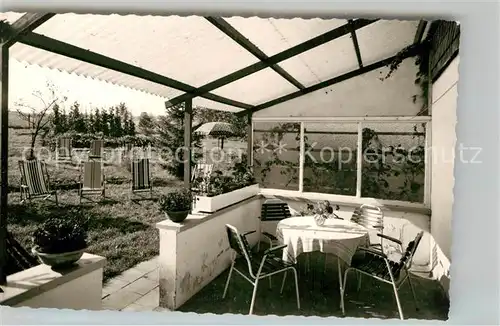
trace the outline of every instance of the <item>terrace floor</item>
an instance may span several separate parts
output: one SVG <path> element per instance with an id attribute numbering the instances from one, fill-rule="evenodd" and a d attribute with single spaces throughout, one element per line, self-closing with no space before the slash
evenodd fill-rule
<path id="1" fill-rule="evenodd" d="M 331 316 L 341 317 L 339 287 L 335 259 L 330 259 L 326 273 L 323 272 L 324 255 L 313 253 L 311 257 L 311 268 L 308 273 L 299 275 L 299 287 L 301 302 L 301 310 L 297 310 L 294 288 L 292 278 L 288 278 L 282 296 L 279 292 L 281 284 L 281 276 L 275 276 L 271 289 L 267 281 L 262 283 L 258 291 L 254 311 L 255 315 L 298 315 L 326 317 Z M 129 311 L 169 311 L 158 307 L 159 299 L 157 258 L 140 264 L 110 281 L 103 290 L 103 309 Z M 229 288 L 227 297 L 222 300 L 222 294 L 229 269 L 228 269 L 177 310 L 187 312 L 225 314 L 223 313 L 248 314 L 252 290 L 252 286 L 240 276 L 234 272 Z M 399 318 L 393 292 L 391 286 L 374 281 L 367 277 L 363 277 L 362 286 L 359 292 L 356 290 L 357 284 L 355 277 L 352 273 L 347 282 L 346 301 L 346 316 L 365 318 Z M 408 283 L 402 286 L 399 292 L 405 319 L 445 320 L 448 318 L 449 302 L 437 282 L 422 276 L 412 274 L 418 302 L 419 310 L 416 309 Z"/>

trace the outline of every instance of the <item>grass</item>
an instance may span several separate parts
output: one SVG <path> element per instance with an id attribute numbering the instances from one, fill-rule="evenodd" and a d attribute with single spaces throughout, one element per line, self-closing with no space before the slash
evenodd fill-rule
<path id="1" fill-rule="evenodd" d="M 36 227 L 51 217 L 70 217 L 88 220 L 88 252 L 94 254 L 106 257 L 107 263 L 104 269 L 104 280 L 106 281 L 139 263 L 158 255 L 159 249 L 159 237 L 155 224 L 165 218 L 156 204 L 156 200 L 160 195 L 180 186 L 181 182 L 176 180 L 167 173 L 160 165 L 152 163 L 151 167 L 154 189 L 153 200 L 129 201 L 131 175 L 126 164 L 105 164 L 104 171 L 107 180 L 105 201 L 79 204 L 79 198 L 77 189 L 80 171 L 76 164 L 62 164 L 56 165 L 51 162 L 47 161 L 51 184 L 54 188 L 58 189 L 59 206 L 49 201 L 34 200 L 31 204 L 19 204 L 19 196 L 18 189 L 20 173 L 17 164 L 21 156 L 23 146 L 28 146 L 30 137 L 24 130 L 10 129 L 9 182 L 12 187 L 9 195 L 8 228 L 19 242 L 29 251 L 31 247 L 31 236 Z"/>
<path id="2" fill-rule="evenodd" d="M 271 288 L 267 279 L 262 281 L 259 285 L 253 314 L 260 315 L 276 315 L 280 316 L 295 315 L 328 317 L 333 316 L 341 317 L 339 285 L 336 260 L 329 256 L 327 272 L 323 274 L 324 255 L 316 252 L 310 254 L 311 270 L 304 274 L 303 263 L 299 258 L 299 289 L 301 304 L 301 310 L 297 309 L 294 283 L 290 273 L 287 277 L 284 290 L 280 295 L 282 275 L 273 276 Z M 248 315 L 253 286 L 237 273 L 233 273 L 226 298 L 222 299 L 225 283 L 230 269 L 228 269 L 178 309 L 185 312 L 225 314 L 224 313 Z M 358 293 L 355 273 L 349 273 L 345 301 L 346 316 L 361 318 L 399 318 L 397 307 L 391 286 L 373 280 L 368 277 L 363 277 L 360 291 Z M 423 277 L 413 276 L 419 311 L 417 311 L 408 283 L 402 285 L 399 294 L 405 319 L 432 319 L 444 320 L 448 319 L 449 303 L 437 282 Z M 298 257 L 303 259 L 304 255 Z"/>

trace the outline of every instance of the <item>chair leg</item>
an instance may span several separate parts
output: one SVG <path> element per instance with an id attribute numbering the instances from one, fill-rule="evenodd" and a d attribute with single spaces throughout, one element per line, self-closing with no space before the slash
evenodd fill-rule
<path id="1" fill-rule="evenodd" d="M 283 292 L 284 287 L 287 275 L 287 271 L 285 271 L 284 274 L 282 284 L 280 291 L 280 294 L 284 293 Z"/>
<path id="2" fill-rule="evenodd" d="M 361 288 L 362 278 L 362 274 L 358 272 L 356 274 L 358 283 L 357 286 L 357 291 L 359 292 Z"/>
<path id="3" fill-rule="evenodd" d="M 57 192 L 54 193 L 55 198 L 55 202 L 57 206 L 58 204 L 58 199 Z"/>
<path id="4" fill-rule="evenodd" d="M 232 274 L 234 263 L 234 261 L 231 265 L 229 273 L 225 286 L 222 298 L 224 299 L 226 295 L 230 281 Z"/>
<path id="5" fill-rule="evenodd" d="M 348 274 L 351 269 L 348 267 L 345 272 L 343 281 L 341 285 L 340 291 L 341 296 L 340 303 L 343 316 L 344 314 L 345 316 L 345 308 L 344 297 L 346 288 L 347 278 Z"/>
<path id="6" fill-rule="evenodd" d="M 411 277 L 408 271 L 407 270 L 408 276 L 408 282 L 410 286 L 414 301 L 415 305 L 417 311 L 419 311 L 418 302 L 416 297 L 415 290 L 413 284 L 411 280 Z"/>
<path id="7" fill-rule="evenodd" d="M 269 289 L 273 288 L 272 287 L 272 276 L 270 276 L 268 277 L 269 283 Z"/>
<path id="8" fill-rule="evenodd" d="M 253 313 L 254 305 L 256 297 L 257 290 L 258 286 L 259 279 L 257 278 L 255 281 L 254 287 L 252 295 L 251 303 L 249 313 L 249 315 L 252 315 Z"/>
<path id="9" fill-rule="evenodd" d="M 401 320 L 404 320 L 404 317 L 400 301 L 398 293 L 398 290 L 393 280 L 392 284 L 396 301 L 398 309 L 398 310 L 400 317 Z"/>
<path id="10" fill-rule="evenodd" d="M 296 293 L 297 301 L 297 306 L 300 311 L 300 297 L 299 293 L 298 278 L 296 269 L 292 268 L 295 280 Z"/>

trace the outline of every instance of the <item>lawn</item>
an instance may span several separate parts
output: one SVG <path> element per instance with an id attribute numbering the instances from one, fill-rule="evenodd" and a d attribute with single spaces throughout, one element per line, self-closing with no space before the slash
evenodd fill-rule
<path id="1" fill-rule="evenodd" d="M 64 218 L 65 216 L 88 221 L 88 252 L 94 254 L 106 257 L 107 263 L 104 269 L 104 277 L 106 281 L 139 263 L 158 255 L 159 249 L 159 243 L 158 232 L 154 225 L 165 218 L 158 208 L 156 201 L 159 195 L 180 186 L 181 182 L 172 177 L 158 164 L 152 163 L 151 168 L 154 189 L 153 200 L 129 201 L 131 175 L 126 163 L 118 164 L 105 164 L 104 168 L 107 184 L 105 201 L 79 204 L 77 185 L 80 173 L 77 164 L 56 164 L 47 160 L 51 185 L 58 189 L 59 207 L 54 202 L 37 200 L 29 204 L 19 204 L 19 194 L 18 190 L 20 173 L 17 165 L 24 147 L 28 145 L 30 137 L 27 130 L 15 129 L 10 129 L 9 166 L 9 183 L 11 191 L 9 195 L 8 228 L 19 242 L 29 251 L 31 247 L 31 235 L 35 228 L 50 217 L 55 216 Z"/>

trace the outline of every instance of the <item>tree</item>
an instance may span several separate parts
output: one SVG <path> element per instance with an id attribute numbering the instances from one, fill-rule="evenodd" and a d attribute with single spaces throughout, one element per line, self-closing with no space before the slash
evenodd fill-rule
<path id="1" fill-rule="evenodd" d="M 184 175 L 184 158 L 183 160 L 184 146 L 184 103 L 166 109 L 166 115 L 158 117 L 157 126 L 157 131 L 158 135 L 157 140 L 157 146 L 162 152 L 163 159 L 165 154 L 171 155 L 170 161 L 167 165 L 167 170 L 173 175 L 181 179 Z M 196 134 L 192 134 L 192 147 L 201 149 L 200 136 Z M 195 159 L 199 156 L 199 152 L 194 154 Z M 190 165 L 194 165 L 193 160 Z"/>
<path id="2" fill-rule="evenodd" d="M 20 118 L 28 123 L 28 125 L 31 130 L 31 140 L 29 153 L 26 158 L 29 159 L 35 159 L 36 157 L 34 151 L 37 138 L 40 134 L 42 132 L 47 130 L 47 126 L 51 121 L 49 114 L 50 110 L 56 108 L 57 113 L 61 103 L 67 100 L 67 96 L 61 96 L 60 92 L 53 83 L 47 80 L 46 83 L 46 88 L 45 92 L 37 90 L 32 93 L 33 101 L 27 101 L 23 99 L 20 99 L 15 103 L 16 109 Z"/>
<path id="3" fill-rule="evenodd" d="M 138 126 L 140 130 L 144 135 L 149 136 L 153 134 L 155 128 L 156 122 L 154 118 L 150 116 L 147 112 L 142 112 L 139 118 Z"/>

